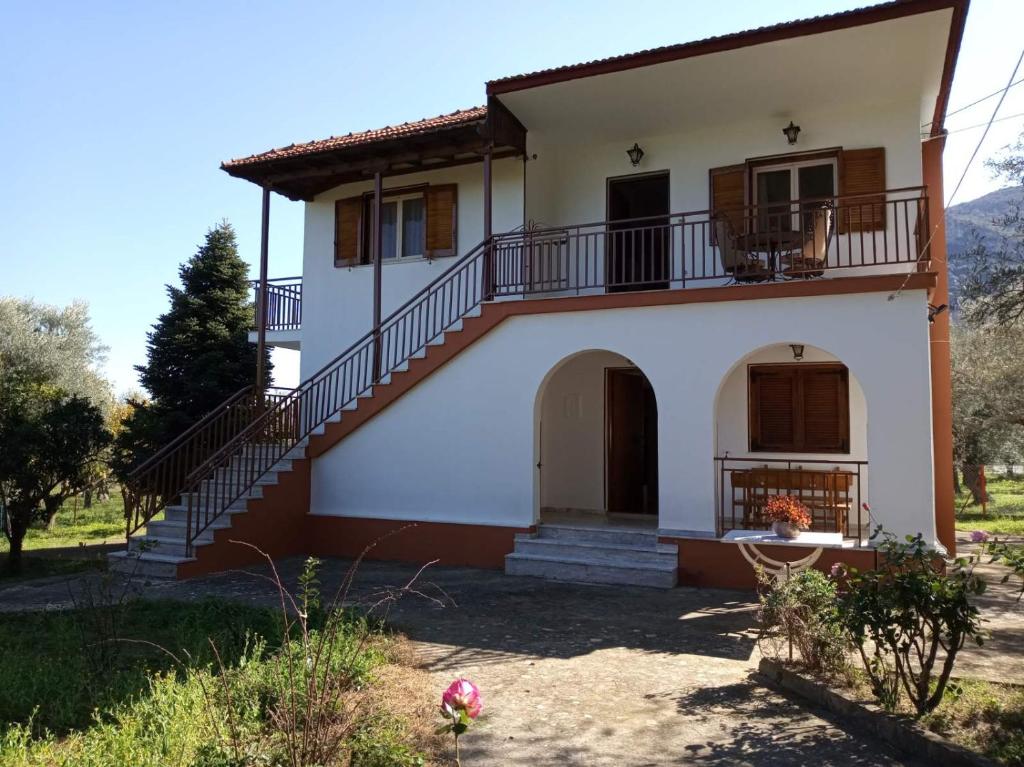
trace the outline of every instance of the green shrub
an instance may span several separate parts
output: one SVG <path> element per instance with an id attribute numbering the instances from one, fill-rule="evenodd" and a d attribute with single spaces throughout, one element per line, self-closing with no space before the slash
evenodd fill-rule
<path id="1" fill-rule="evenodd" d="M 804 665 L 811 670 L 830 674 L 842 672 L 847 666 L 847 653 L 851 647 L 838 616 L 836 586 L 832 580 L 817 570 L 807 569 L 780 583 L 759 570 L 761 642 L 762 652 L 773 657 L 788 656 L 790 647 L 797 650 Z"/>
<path id="2" fill-rule="evenodd" d="M 851 569 L 840 597 L 840 615 L 857 648 L 872 685 L 872 691 L 886 709 L 895 710 L 902 694 L 906 694 L 918 715 L 934 710 L 942 700 L 958 652 L 969 639 L 982 644 L 981 620 L 977 608 L 970 603 L 969 597 L 984 592 L 985 582 L 975 575 L 967 560 L 958 560 L 945 568 L 937 554 L 926 545 L 920 535 L 900 540 L 879 528 L 872 537 L 882 536 L 878 547 L 881 563 L 880 569 L 861 572 Z"/>

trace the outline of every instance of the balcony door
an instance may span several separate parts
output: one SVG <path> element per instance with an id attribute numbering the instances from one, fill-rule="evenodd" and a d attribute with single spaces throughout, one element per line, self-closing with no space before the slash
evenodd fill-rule
<path id="1" fill-rule="evenodd" d="M 791 231 L 799 227 L 799 208 L 791 203 L 796 200 L 823 200 L 832 198 L 836 195 L 837 163 L 835 159 L 824 160 L 819 159 L 758 167 L 754 169 L 753 185 L 754 199 L 757 206 L 758 231 Z"/>
<path id="2" fill-rule="evenodd" d="M 665 172 L 609 179 L 607 193 L 608 243 L 606 265 L 606 284 L 608 292 L 659 289 L 667 289 L 669 277 L 669 174 Z"/>

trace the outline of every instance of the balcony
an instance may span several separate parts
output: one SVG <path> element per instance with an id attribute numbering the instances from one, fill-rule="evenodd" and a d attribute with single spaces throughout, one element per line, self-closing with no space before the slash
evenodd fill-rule
<path id="1" fill-rule="evenodd" d="M 923 270 L 929 261 L 928 246 L 927 198 L 924 187 L 913 187 L 866 195 L 798 200 L 779 205 L 690 212 L 656 217 L 524 230 L 495 236 L 492 252 L 493 295 L 499 297 L 578 294 L 812 280 L 833 277 L 890 274 Z"/>
<path id="2" fill-rule="evenodd" d="M 302 316 L 302 277 L 268 279 L 267 290 L 267 345 L 293 349 L 300 349 L 300 335 Z M 258 328 L 259 282 L 252 281 L 254 313 L 253 328 Z M 256 330 L 250 332 L 250 341 L 256 342 Z"/>

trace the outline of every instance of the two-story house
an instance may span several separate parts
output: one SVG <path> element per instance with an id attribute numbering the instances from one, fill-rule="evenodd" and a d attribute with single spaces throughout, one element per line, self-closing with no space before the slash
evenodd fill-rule
<path id="1" fill-rule="evenodd" d="M 273 555 L 357 555 L 372 543 L 371 557 L 495 568 L 558 578 L 630 583 L 747 586 L 754 577 L 730 531 L 764 529 L 763 506 L 772 495 L 794 495 L 810 509 L 813 533 L 829 534 L 816 564 L 874 562 L 869 532 L 876 525 L 954 549 L 948 323 L 942 176 L 943 122 L 968 0 L 900 0 L 874 7 L 490 81 L 484 106 L 413 122 L 284 147 L 225 163 L 223 169 L 264 189 L 263 251 L 254 341 L 300 349 L 302 382 L 297 389 L 242 392 L 139 469 L 131 489 L 129 534 L 148 524 L 140 557 L 154 567 L 182 577 L 252 562 L 257 554 L 229 540 L 246 540 Z M 302 278 L 268 280 L 266 209 L 274 192 L 305 205 Z M 808 549 L 777 544 L 762 551 L 779 560 L 800 559 Z"/>

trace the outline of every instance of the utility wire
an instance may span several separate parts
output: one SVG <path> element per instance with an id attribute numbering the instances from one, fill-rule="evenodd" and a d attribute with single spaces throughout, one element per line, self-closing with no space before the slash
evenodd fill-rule
<path id="1" fill-rule="evenodd" d="M 936 136 L 927 136 L 923 134 L 923 141 L 929 141 L 938 139 L 946 136 L 984 127 L 990 123 L 980 123 L 974 125 L 962 127 L 952 130 L 948 130 L 944 133 Z M 1002 117 L 992 121 L 992 124 L 1019 118 L 1024 117 L 1024 112 L 1012 115 Z"/>
<path id="2" fill-rule="evenodd" d="M 1013 86 L 1016 77 L 1024 58 L 1024 50 L 1022 50 L 1007 84 L 1004 88 L 981 137 L 975 147 L 948 201 L 944 207 L 939 221 L 933 226 L 928 238 L 921 250 L 915 263 L 920 264 L 931 243 L 938 228 L 944 224 L 947 211 L 952 204 L 970 168 L 977 156 L 1002 105 L 1009 90 Z M 889 301 L 896 300 L 905 288 L 914 272 L 910 271 L 898 289 L 888 297 Z"/>
<path id="3" fill-rule="evenodd" d="M 964 111 L 1006 91 L 1006 90 L 1024 82 L 1024 77 L 1010 83 L 1008 87 L 994 92 L 982 97 L 971 103 L 952 111 L 946 113 L 945 118 L 946 118 Z M 923 128 L 931 125 L 933 121 L 922 124 Z"/>

